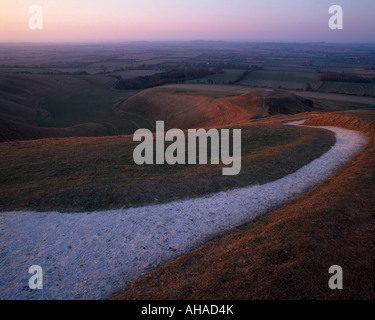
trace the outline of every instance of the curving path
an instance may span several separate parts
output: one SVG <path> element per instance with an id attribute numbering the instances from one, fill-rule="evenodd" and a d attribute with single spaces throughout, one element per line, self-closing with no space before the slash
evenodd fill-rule
<path id="1" fill-rule="evenodd" d="M 143 207 L 76 214 L 52 212 L 0 212 L 0 299 L 95 299 L 108 298 L 126 288 L 132 280 L 170 260 L 199 246 L 214 236 L 234 228 L 266 212 L 272 208 L 305 192 L 327 178 L 340 166 L 360 151 L 367 142 L 367 138 L 359 132 L 335 127 L 320 127 L 336 132 L 336 144 L 325 154 L 293 173 L 273 182 L 222 192 L 205 197 Z M 32 291 L 28 288 L 29 277 L 28 270 L 31 265 L 39 265 L 43 268 L 44 278 L 44 290 Z"/>

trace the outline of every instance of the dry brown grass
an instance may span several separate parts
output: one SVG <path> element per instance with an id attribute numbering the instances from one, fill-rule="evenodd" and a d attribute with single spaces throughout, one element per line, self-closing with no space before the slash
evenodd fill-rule
<path id="1" fill-rule="evenodd" d="M 248 124 L 249 120 L 263 118 L 271 115 L 284 114 L 295 114 L 318 110 L 322 108 L 316 108 L 310 100 L 304 99 L 284 91 L 279 90 L 265 91 L 259 89 L 240 94 L 231 92 L 219 91 L 205 91 L 184 89 L 168 87 L 162 87 L 160 88 L 145 90 L 126 100 L 120 107 L 124 112 L 135 114 L 149 120 L 152 124 L 159 120 L 164 120 L 166 129 L 176 128 L 185 129 L 200 127 L 218 127 L 226 125 L 241 125 Z"/>
<path id="2" fill-rule="evenodd" d="M 193 197 L 257 183 L 262 183 L 279 178 L 294 171 L 326 151 L 334 142 L 333 135 L 327 131 L 281 125 L 276 123 L 264 124 L 260 123 L 242 127 L 242 169 L 240 174 L 235 176 L 222 176 L 222 165 L 136 165 L 133 160 L 133 151 L 137 143 L 132 141 L 132 136 L 118 136 L 114 137 L 45 139 L 33 141 L 19 141 L 2 143 L 0 150 L 0 210 L 17 210 L 22 209 L 76 211 L 96 210 L 166 202 L 189 197 Z"/>
<path id="3" fill-rule="evenodd" d="M 120 294 L 116 299 L 375 299 L 375 196 L 374 192 L 375 178 L 375 112 L 368 111 L 329 113 L 308 122 L 313 125 L 333 125 L 360 130 L 370 136 L 370 141 L 363 151 L 343 166 L 329 178 L 310 191 L 283 205 L 271 212 L 227 234 L 216 238 L 195 250 L 172 261 L 133 282 L 130 289 Z M 344 289 L 333 291 L 328 288 L 329 267 L 335 264 L 342 266 L 344 273 Z"/>
<path id="4" fill-rule="evenodd" d="M 166 129 L 176 128 L 185 129 L 200 127 L 208 127 L 243 123 L 256 116 L 262 116 L 261 104 L 259 98 L 254 96 L 250 93 L 240 97 L 214 98 L 202 96 L 183 94 L 170 94 L 153 90 L 145 90 L 125 101 L 121 108 L 126 112 L 136 114 L 147 119 L 152 123 L 158 120 L 164 120 Z M 249 106 L 247 108 L 243 107 L 245 103 Z M 239 103 L 235 103 L 239 100 Z"/>

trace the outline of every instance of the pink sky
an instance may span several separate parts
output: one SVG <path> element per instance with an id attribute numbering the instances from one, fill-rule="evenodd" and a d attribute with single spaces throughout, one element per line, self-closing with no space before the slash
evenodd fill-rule
<path id="1" fill-rule="evenodd" d="M 282 1 L 270 0 L 257 1 L 245 0 L 199 0 L 182 1 L 178 0 L 140 0 L 136 1 L 114 0 L 101 1 L 97 0 L 32 0 L 3 0 L 0 4 L 0 41 L 53 42 L 75 42 L 145 40 L 191 40 L 195 39 L 218 40 L 279 41 L 292 41 L 375 42 L 373 31 L 375 27 L 373 20 L 373 13 L 375 9 L 374 1 L 366 0 L 358 1 L 354 4 L 347 0 L 341 0 L 344 11 L 344 30 L 334 32 L 328 28 L 328 5 L 326 1 L 314 0 L 286 0 Z M 30 16 L 27 9 L 35 3 L 43 7 L 44 30 L 29 30 L 28 23 Z"/>

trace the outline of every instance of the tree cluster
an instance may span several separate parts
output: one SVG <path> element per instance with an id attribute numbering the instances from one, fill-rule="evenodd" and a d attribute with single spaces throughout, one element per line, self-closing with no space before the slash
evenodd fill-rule
<path id="1" fill-rule="evenodd" d="M 320 80 L 322 81 L 341 82 L 363 83 L 371 83 L 371 80 L 369 79 L 358 76 L 351 74 L 340 73 L 330 72 L 323 72 L 321 75 Z"/>
<path id="2" fill-rule="evenodd" d="M 199 78 L 213 74 L 214 73 L 207 68 L 203 68 L 195 69 L 183 68 L 181 69 L 173 70 L 148 76 L 142 76 L 129 79 L 119 79 L 113 88 L 117 89 L 134 90 L 145 89 L 157 86 L 174 83 L 182 83 L 185 81 L 194 79 Z"/>

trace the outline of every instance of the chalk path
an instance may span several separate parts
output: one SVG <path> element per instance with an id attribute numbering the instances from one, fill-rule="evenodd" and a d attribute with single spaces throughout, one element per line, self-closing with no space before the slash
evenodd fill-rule
<path id="1" fill-rule="evenodd" d="M 120 210 L 99 211 L 90 213 L 26 212 L 0 212 L 0 299 L 106 299 L 128 287 L 132 280 L 172 259 L 197 247 L 216 235 L 234 228 L 266 212 L 270 209 L 310 189 L 328 177 L 340 166 L 360 151 L 367 142 L 367 137 L 356 131 L 333 127 L 323 127 L 336 133 L 336 143 L 329 151 L 297 171 L 278 180 L 262 185 L 256 185 L 219 193 L 204 197 L 156 205 Z M 31 291 L 28 287 L 29 277 L 28 270 L 31 265 L 40 265 L 43 270 L 43 289 Z"/>

